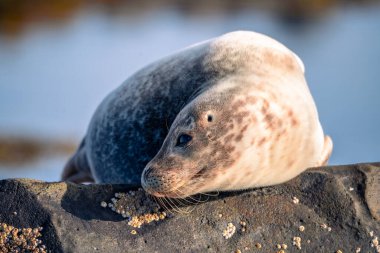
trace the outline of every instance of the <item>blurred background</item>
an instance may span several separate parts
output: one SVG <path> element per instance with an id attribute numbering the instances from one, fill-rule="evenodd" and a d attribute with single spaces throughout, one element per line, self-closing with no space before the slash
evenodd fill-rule
<path id="1" fill-rule="evenodd" d="M 127 1 L 107 0 L 87 1 L 83 0 L 55 1 L 36 0 L 32 1 L 0 0 L 0 179 L 12 177 L 25 177 L 51 181 L 59 180 L 63 165 L 83 137 L 93 112 L 104 97 L 138 69 L 153 61 L 191 44 L 235 30 L 252 30 L 266 34 L 282 42 L 299 55 L 306 65 L 306 77 L 319 111 L 320 119 L 326 133 L 332 136 L 335 145 L 330 164 L 343 164 L 380 161 L 380 6 L 379 1 L 297 0 L 267 1 L 229 0 L 196 2 L 189 0 Z"/>

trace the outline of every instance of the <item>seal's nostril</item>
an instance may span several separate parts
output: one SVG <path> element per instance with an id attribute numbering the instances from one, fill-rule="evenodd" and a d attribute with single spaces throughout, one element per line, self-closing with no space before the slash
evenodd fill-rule
<path id="1" fill-rule="evenodd" d="M 146 168 L 143 174 L 144 179 L 147 180 L 149 178 L 153 171 L 153 168 L 152 167 L 148 167 L 147 170 Z"/>

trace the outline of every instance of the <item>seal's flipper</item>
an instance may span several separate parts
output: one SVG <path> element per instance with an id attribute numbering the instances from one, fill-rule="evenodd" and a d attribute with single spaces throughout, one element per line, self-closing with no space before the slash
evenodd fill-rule
<path id="1" fill-rule="evenodd" d="M 324 138 L 324 145 L 321 157 L 321 159 L 318 165 L 320 166 L 324 166 L 327 165 L 329 159 L 331 155 L 333 147 L 333 143 L 330 137 L 326 135 Z"/>
<path id="2" fill-rule="evenodd" d="M 94 182 L 94 178 L 92 177 L 91 172 L 86 155 L 85 150 L 85 139 L 83 139 L 83 140 L 79 147 L 77 151 L 66 164 L 61 177 L 63 181 L 68 181 L 76 183 L 90 182 Z"/>

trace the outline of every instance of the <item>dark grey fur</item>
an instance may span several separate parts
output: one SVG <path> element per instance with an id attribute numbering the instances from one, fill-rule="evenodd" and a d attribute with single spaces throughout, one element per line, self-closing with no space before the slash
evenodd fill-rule
<path id="1" fill-rule="evenodd" d="M 65 169 L 63 179 L 70 179 L 70 175 L 80 171 L 90 173 L 95 181 L 101 183 L 125 183 L 139 185 L 141 174 L 145 166 L 158 152 L 175 118 L 184 106 L 206 89 L 211 87 L 232 70 L 230 69 L 217 68 L 207 60 L 211 53 L 210 43 L 204 43 L 185 50 L 152 64 L 131 76 L 118 88 L 106 97 L 94 114 L 83 143 Z M 74 166 L 81 163 L 80 168 Z"/>

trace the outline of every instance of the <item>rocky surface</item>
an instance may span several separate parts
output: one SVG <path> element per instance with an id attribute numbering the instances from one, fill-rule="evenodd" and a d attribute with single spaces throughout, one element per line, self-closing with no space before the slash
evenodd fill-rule
<path id="1" fill-rule="evenodd" d="M 50 183 L 28 180 L 0 180 L 0 222 L 19 228 L 30 228 L 43 227 L 41 241 L 50 252 L 240 252 L 300 252 L 360 252 L 377 252 L 376 246 L 380 237 L 380 163 L 310 169 L 288 183 L 276 186 L 238 192 L 220 194 L 195 205 L 179 207 L 179 211 L 165 211 L 170 215 L 162 220 L 152 222 L 139 228 L 130 227 L 127 220 L 107 207 L 100 206 L 102 201 L 110 202 L 115 193 L 136 189 L 121 185 L 77 185 L 69 183 Z M 138 203 L 139 194 L 134 199 L 130 197 L 131 205 Z"/>

